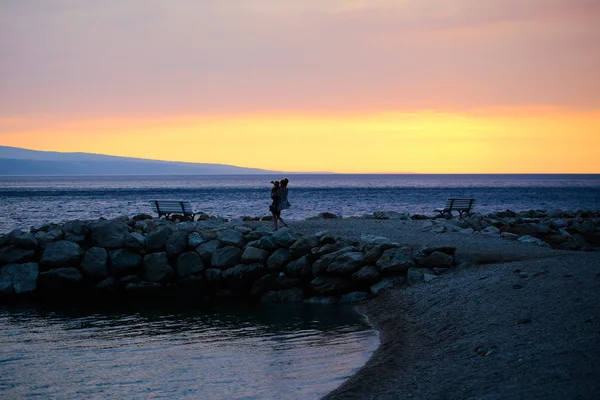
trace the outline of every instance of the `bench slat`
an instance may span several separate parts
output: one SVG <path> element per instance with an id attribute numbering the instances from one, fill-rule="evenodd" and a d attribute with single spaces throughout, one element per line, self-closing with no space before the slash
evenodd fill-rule
<path id="1" fill-rule="evenodd" d="M 194 214 L 191 204 L 187 201 L 171 200 L 157 200 L 149 202 L 152 207 L 153 211 L 159 214 L 159 216 L 164 215 L 177 213 L 185 216 Z"/>

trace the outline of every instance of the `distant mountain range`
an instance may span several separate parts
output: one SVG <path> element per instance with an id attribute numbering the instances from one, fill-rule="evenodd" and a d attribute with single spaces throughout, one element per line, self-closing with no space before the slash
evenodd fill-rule
<path id="1" fill-rule="evenodd" d="M 124 157 L 87 153 L 67 153 L 40 151 L 4 146 L 0 146 L 0 175 L 208 175 L 231 174 L 262 174 L 278 172 L 274 171 L 221 164 L 174 162 Z"/>

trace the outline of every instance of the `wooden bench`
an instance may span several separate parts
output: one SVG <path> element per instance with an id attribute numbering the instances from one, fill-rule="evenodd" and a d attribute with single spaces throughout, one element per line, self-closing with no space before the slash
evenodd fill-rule
<path id="1" fill-rule="evenodd" d="M 436 209 L 435 211 L 440 213 L 440 216 L 446 213 L 452 213 L 452 211 L 459 211 L 459 218 L 462 218 L 463 213 L 466 213 L 467 216 L 469 216 L 472 208 L 476 200 L 477 199 L 457 199 L 451 198 L 446 200 L 446 203 L 443 209 Z"/>
<path id="2" fill-rule="evenodd" d="M 158 214 L 159 217 L 165 215 L 168 219 L 171 214 L 176 214 L 181 215 L 186 218 L 193 219 L 196 213 L 193 210 L 191 205 L 189 201 L 169 200 L 155 200 L 150 202 L 154 211 Z"/>

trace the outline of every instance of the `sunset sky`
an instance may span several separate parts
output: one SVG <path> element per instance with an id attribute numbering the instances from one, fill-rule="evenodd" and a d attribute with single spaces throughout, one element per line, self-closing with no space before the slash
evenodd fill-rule
<path id="1" fill-rule="evenodd" d="M 178 161 L 217 163 L 278 170 L 365 173 L 600 173 L 600 0 L 173 0 L 42 0 L 36 1 L 0 0 L 0 145 L 66 152 L 74 151 Z"/>

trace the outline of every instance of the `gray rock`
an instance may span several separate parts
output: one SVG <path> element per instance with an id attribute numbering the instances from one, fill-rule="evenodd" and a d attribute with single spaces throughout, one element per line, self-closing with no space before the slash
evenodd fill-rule
<path id="1" fill-rule="evenodd" d="M 280 248 L 275 251 L 267 260 L 267 266 L 270 271 L 278 271 L 281 269 L 290 261 L 291 257 L 288 248 Z"/>
<path id="2" fill-rule="evenodd" d="M 291 262 L 286 265 L 285 270 L 286 274 L 292 277 L 302 278 L 303 277 L 311 277 L 311 264 L 308 256 L 304 256 L 296 260 Z"/>
<path id="3" fill-rule="evenodd" d="M 390 220 L 406 220 L 410 219 L 409 215 L 405 213 L 400 213 L 393 211 L 375 211 L 373 214 L 373 218 L 375 219 Z"/>
<path id="4" fill-rule="evenodd" d="M 472 234 L 474 233 L 474 229 L 469 227 L 469 228 L 462 229 L 460 232 L 460 233 L 465 234 Z"/>
<path id="5" fill-rule="evenodd" d="M 349 279 L 340 277 L 329 277 L 321 276 L 312 280 L 310 284 L 314 292 L 319 295 L 333 295 L 346 292 L 351 288 L 351 284 Z"/>
<path id="6" fill-rule="evenodd" d="M 83 276 L 77 268 L 71 267 L 66 268 L 58 268 L 48 271 L 39 273 L 38 284 L 41 290 L 49 290 L 54 291 L 77 288 L 83 281 Z"/>
<path id="7" fill-rule="evenodd" d="M 208 268 L 204 270 L 203 275 L 205 281 L 211 286 L 216 286 L 220 282 L 222 275 L 222 271 L 219 269 Z"/>
<path id="8" fill-rule="evenodd" d="M 103 279 L 108 277 L 108 268 L 107 264 L 108 256 L 107 251 L 103 248 L 97 247 L 93 247 L 84 253 L 83 259 L 81 263 L 81 268 L 85 275 L 93 279 Z"/>
<path id="9" fill-rule="evenodd" d="M 38 241 L 35 236 L 31 233 L 24 233 L 17 235 L 11 240 L 14 245 L 23 249 L 36 250 L 38 246 Z"/>
<path id="10" fill-rule="evenodd" d="M 276 250 L 280 247 L 279 246 L 276 242 L 274 237 L 272 236 L 262 236 L 258 241 L 257 247 L 264 250 L 268 251 L 272 251 Z"/>
<path id="11" fill-rule="evenodd" d="M 22 264 L 12 264 L 6 265 L 0 269 L 0 295 L 4 294 L 7 295 L 15 294 L 16 295 L 34 292 L 37 288 L 38 270 L 38 263 L 24 263 Z"/>
<path id="12" fill-rule="evenodd" d="M 204 238 L 197 232 L 191 232 L 188 236 L 187 243 L 188 241 L 188 247 L 192 249 L 196 248 L 201 244 L 206 242 Z"/>
<path id="13" fill-rule="evenodd" d="M 423 276 L 423 280 L 427 283 L 439 277 L 437 276 L 432 274 L 424 273 Z"/>
<path id="14" fill-rule="evenodd" d="M 504 239 L 514 241 L 518 240 L 519 236 L 519 235 L 507 232 L 503 232 L 499 235 Z"/>
<path id="15" fill-rule="evenodd" d="M 304 300 L 304 303 L 311 304 L 332 305 L 337 303 L 337 301 L 336 297 L 332 296 L 314 296 L 312 297 Z"/>
<path id="16" fill-rule="evenodd" d="M 112 249 L 124 247 L 125 240 L 129 233 L 129 227 L 123 222 L 116 220 L 104 221 L 97 222 L 91 225 L 91 242 L 93 247 L 101 247 L 109 249 Z"/>
<path id="17" fill-rule="evenodd" d="M 126 275 L 118 280 L 119 284 L 123 285 L 123 286 L 129 283 L 137 283 L 141 282 L 141 280 L 139 276 L 135 275 Z"/>
<path id="18" fill-rule="evenodd" d="M 231 268 L 227 269 L 222 272 L 222 279 L 226 281 L 230 288 L 238 290 L 250 288 L 255 280 L 263 275 L 267 272 L 267 266 L 260 264 L 247 265 L 241 264 Z"/>
<path id="19" fill-rule="evenodd" d="M 291 258 L 296 259 L 310 253 L 313 248 L 319 246 L 319 239 L 314 236 L 305 236 L 307 237 L 302 237 L 294 242 L 289 248 Z"/>
<path id="20" fill-rule="evenodd" d="M 364 292 L 351 292 L 340 297 L 339 304 L 353 304 L 358 303 L 367 299 L 369 295 L 368 293 Z"/>
<path id="21" fill-rule="evenodd" d="M 216 240 L 211 240 L 201 244 L 197 246 L 195 251 L 199 254 L 202 260 L 206 264 L 210 264 L 212 256 L 216 249 L 220 247 L 221 243 L 215 239 Z"/>
<path id="22" fill-rule="evenodd" d="M 426 268 L 451 268 L 453 264 L 453 256 L 437 251 L 435 251 L 428 256 L 419 260 L 419 265 Z"/>
<path id="23" fill-rule="evenodd" d="M 378 270 L 375 266 L 365 266 L 360 269 L 351 276 L 352 279 L 356 281 L 368 283 L 372 283 L 377 282 L 380 278 L 380 274 Z"/>
<path id="24" fill-rule="evenodd" d="M 144 257 L 142 266 L 143 268 L 143 280 L 151 282 L 163 282 L 171 280 L 174 276 L 174 272 L 169 263 L 166 252 L 156 253 L 148 254 Z"/>
<path id="25" fill-rule="evenodd" d="M 260 298 L 266 293 L 270 291 L 275 291 L 278 287 L 278 274 L 274 273 L 270 273 L 272 274 L 267 274 L 255 280 L 252 286 L 251 292 L 251 296 L 255 298 Z"/>
<path id="26" fill-rule="evenodd" d="M 409 268 L 407 272 L 407 284 L 412 285 L 419 282 L 423 280 L 424 271 L 422 269 L 418 268 Z"/>
<path id="27" fill-rule="evenodd" d="M 379 268 L 382 274 L 398 274 L 406 272 L 409 268 L 414 267 L 415 264 L 411 248 L 407 247 L 403 247 L 399 248 L 394 248 L 386 250 L 379 259 L 376 264 Z"/>
<path id="28" fill-rule="evenodd" d="M 292 246 L 296 240 L 296 239 L 290 232 L 287 228 L 285 228 L 277 231 L 272 234 L 272 238 L 274 239 L 276 244 L 280 247 L 283 247 L 288 248 Z"/>
<path id="29" fill-rule="evenodd" d="M 109 277 L 99 282 L 96 286 L 96 290 L 103 293 L 114 292 L 118 291 L 118 282 L 115 278 L 111 277 Z"/>
<path id="30" fill-rule="evenodd" d="M 9 264 L 16 264 L 27 263 L 35 260 L 35 251 L 30 249 L 23 249 L 14 245 L 10 245 L 5 247 L 0 248 L 0 265 Z"/>
<path id="31" fill-rule="evenodd" d="M 187 277 L 187 276 L 196 274 L 204 270 L 204 264 L 200 256 L 195 252 L 185 252 L 180 255 L 177 259 L 175 269 L 178 277 L 183 278 Z"/>
<path id="32" fill-rule="evenodd" d="M 481 234 L 492 235 L 496 235 L 500 234 L 500 229 L 492 225 L 490 225 L 480 231 Z"/>
<path id="33" fill-rule="evenodd" d="M 109 271 L 111 276 L 121 277 L 127 275 L 134 275 L 140 273 L 140 266 L 142 263 L 142 256 L 138 254 L 125 249 L 117 249 L 109 252 Z"/>
<path id="34" fill-rule="evenodd" d="M 167 255 L 171 260 L 186 250 L 188 244 L 187 241 L 188 236 L 188 232 L 182 230 L 178 230 L 173 233 L 169 238 L 165 244 L 166 251 Z"/>
<path id="35" fill-rule="evenodd" d="M 266 251 L 258 248 L 247 246 L 244 250 L 241 257 L 241 262 L 245 264 L 250 264 L 257 263 L 264 264 L 270 254 Z"/>
<path id="36" fill-rule="evenodd" d="M 245 240 L 243 238 L 242 233 L 232 229 L 229 229 L 218 232 L 218 236 L 217 239 L 225 246 L 234 246 L 239 248 L 243 248 L 245 244 Z"/>
<path id="37" fill-rule="evenodd" d="M 164 251 L 167 242 L 171 234 L 171 229 L 167 228 L 161 228 L 156 231 L 150 233 L 146 237 L 146 251 L 150 253 L 156 252 L 160 252 Z"/>
<path id="38" fill-rule="evenodd" d="M 183 293 L 189 295 L 200 295 L 203 293 L 205 286 L 204 278 L 200 275 L 191 275 L 182 279 L 177 282 L 177 288 L 178 294 Z"/>
<path id="39" fill-rule="evenodd" d="M 374 284 L 370 287 L 371 294 L 372 293 L 376 295 L 386 290 L 394 287 L 394 280 L 392 279 L 384 279 Z"/>
<path id="40" fill-rule="evenodd" d="M 348 252 L 358 251 L 353 247 L 346 247 L 344 248 L 322 256 L 316 261 L 313 263 L 312 270 L 312 275 L 316 277 L 322 275 L 327 271 L 327 267 L 341 254 Z"/>
<path id="41" fill-rule="evenodd" d="M 280 303 L 301 303 L 304 299 L 304 291 L 300 288 L 290 288 L 292 289 L 283 290 L 279 291 L 280 299 Z"/>
<path id="42" fill-rule="evenodd" d="M 534 244 L 543 247 L 550 247 L 550 245 L 542 240 L 528 235 L 524 235 L 526 236 L 521 236 L 518 240 L 519 242 L 526 243 Z"/>
<path id="43" fill-rule="evenodd" d="M 138 232 L 133 232 L 126 236 L 126 237 L 124 245 L 125 247 L 134 251 L 140 251 L 144 249 L 146 241 L 146 237 L 140 233 Z"/>
<path id="44" fill-rule="evenodd" d="M 293 288 L 288 290 L 276 291 L 270 291 L 264 294 L 260 300 L 264 303 L 298 303 L 304 301 L 304 294 L 301 288 Z"/>
<path id="45" fill-rule="evenodd" d="M 211 266 L 214 268 L 225 269 L 230 268 L 240 263 L 242 252 L 242 250 L 237 247 L 233 246 L 225 246 L 227 247 L 220 248 L 214 251 L 211 260 Z"/>
<path id="46" fill-rule="evenodd" d="M 389 238 L 381 236 L 371 235 L 361 235 L 360 240 L 364 245 L 372 246 L 379 245 L 389 245 L 391 249 L 391 247 L 398 247 L 397 243 L 391 241 Z"/>
<path id="47" fill-rule="evenodd" d="M 137 283 L 131 282 L 133 283 L 128 283 L 125 287 L 126 292 L 134 293 L 147 294 L 160 293 L 163 288 L 161 284 L 157 282 L 147 281 L 141 281 Z"/>
<path id="48" fill-rule="evenodd" d="M 365 255 L 360 252 L 345 252 L 336 256 L 336 258 L 327 266 L 326 271 L 327 275 L 337 276 L 350 275 L 358 271 L 365 263 Z"/>
<path id="49" fill-rule="evenodd" d="M 43 231 L 39 231 L 34 235 L 36 238 L 40 247 L 45 247 L 47 243 L 48 243 L 64 239 L 64 234 L 62 230 L 58 229 L 54 229 L 47 232 Z"/>
<path id="50" fill-rule="evenodd" d="M 334 243 L 324 244 L 323 246 L 316 248 L 312 248 L 311 252 L 317 259 L 325 255 L 333 253 L 341 250 L 350 251 L 356 251 L 357 249 L 345 242 L 341 241 L 338 241 Z"/>
<path id="51" fill-rule="evenodd" d="M 40 268 L 45 269 L 57 268 L 62 267 L 79 266 L 83 255 L 83 252 L 81 248 L 78 244 L 68 241 L 61 240 L 59 241 L 47 243 L 40 260 Z"/>

